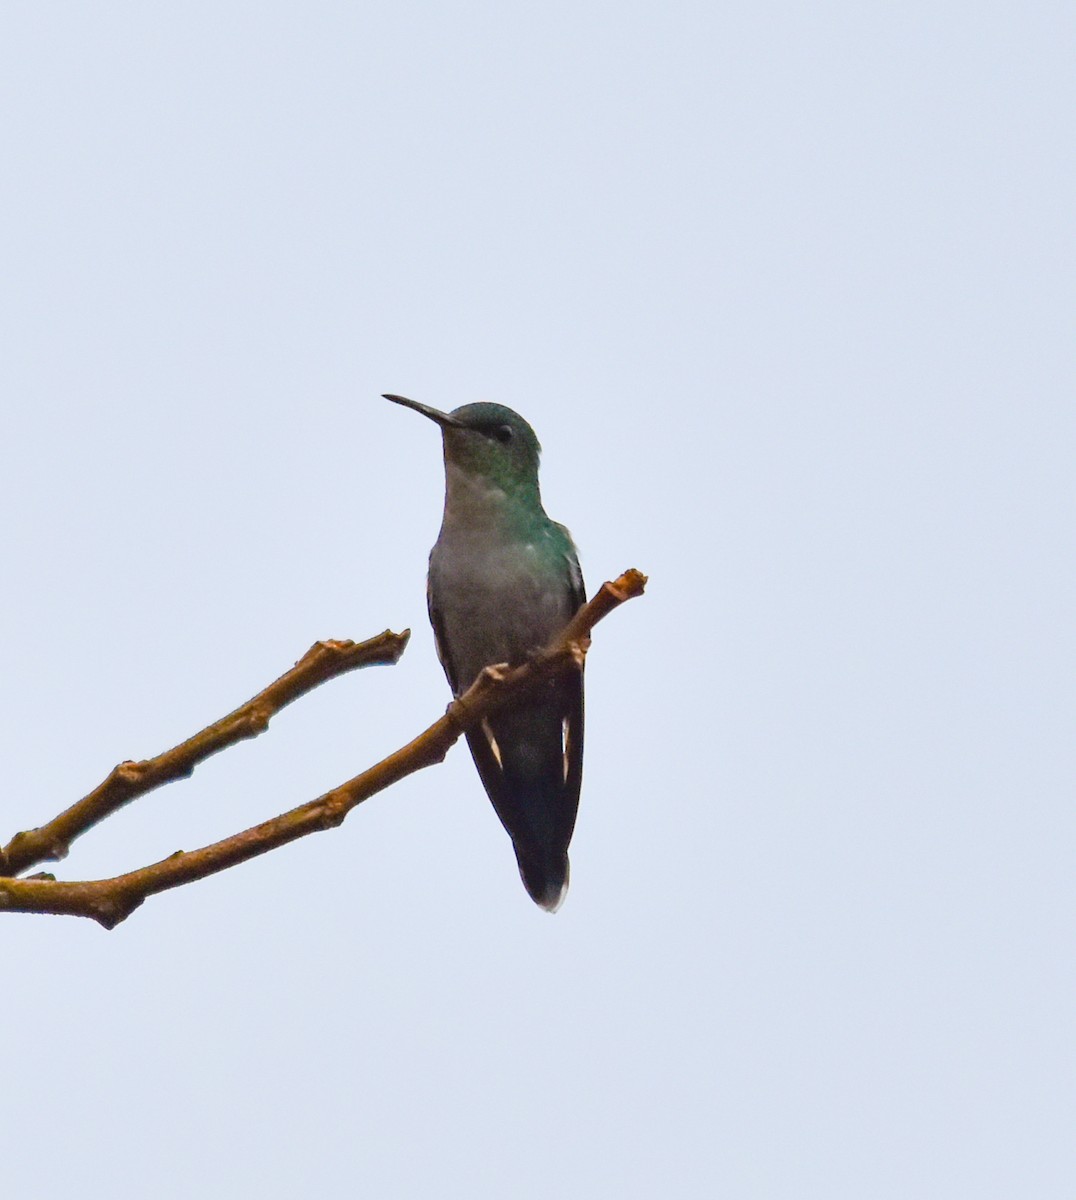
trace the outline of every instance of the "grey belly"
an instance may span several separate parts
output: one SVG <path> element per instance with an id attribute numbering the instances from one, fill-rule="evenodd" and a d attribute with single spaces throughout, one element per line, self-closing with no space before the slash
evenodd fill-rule
<path id="1" fill-rule="evenodd" d="M 566 563 L 551 562 L 525 546 L 479 553 L 455 553 L 439 544 L 430 556 L 430 597 L 439 614 L 447 651 L 456 670 L 458 688 L 465 689 L 485 666 L 503 661 L 515 665 L 542 647 L 566 624 L 572 614 Z"/>

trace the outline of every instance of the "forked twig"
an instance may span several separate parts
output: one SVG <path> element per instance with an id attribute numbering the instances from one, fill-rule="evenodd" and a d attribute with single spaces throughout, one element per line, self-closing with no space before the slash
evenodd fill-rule
<path id="1" fill-rule="evenodd" d="M 16 834 L 0 852 L 0 877 L 18 875 L 41 862 L 64 859 L 73 840 L 134 799 L 171 781 L 190 776 L 197 765 L 221 750 L 262 733 L 276 713 L 317 686 L 341 674 L 364 666 L 396 664 L 406 647 L 411 631 L 399 634 L 387 631 L 359 644 L 352 641 L 324 641 L 315 643 L 295 666 L 246 703 L 182 743 L 148 760 L 119 763 L 96 789 L 41 827 Z"/>
<path id="2" fill-rule="evenodd" d="M 486 668 L 469 690 L 453 702 L 444 715 L 410 743 L 334 790 L 257 826 L 197 850 L 176 853 L 156 864 L 105 880 L 69 882 L 43 878 L 0 878 L 0 910 L 86 916 L 110 929 L 131 914 L 148 896 L 206 877 L 311 833 L 337 826 L 356 805 L 418 770 L 441 761 L 461 735 L 499 706 L 561 671 L 579 669 L 589 646 L 590 632 L 596 624 L 622 603 L 643 593 L 647 577 L 632 569 L 601 588 L 547 649 L 514 669 Z"/>

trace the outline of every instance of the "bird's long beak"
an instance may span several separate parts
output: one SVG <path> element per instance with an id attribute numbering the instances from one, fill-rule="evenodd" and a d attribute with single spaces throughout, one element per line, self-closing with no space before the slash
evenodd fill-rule
<path id="1" fill-rule="evenodd" d="M 387 399 L 402 406 L 412 409 L 427 417 L 443 427 L 463 428 L 462 423 L 446 413 L 405 397 L 393 394 L 383 394 L 383 398 Z"/>

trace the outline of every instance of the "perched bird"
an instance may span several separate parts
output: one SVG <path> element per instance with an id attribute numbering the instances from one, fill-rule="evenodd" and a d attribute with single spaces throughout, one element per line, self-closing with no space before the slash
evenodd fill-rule
<path id="1" fill-rule="evenodd" d="M 548 518 L 541 503 L 538 479 L 540 447 L 532 427 L 512 409 L 493 403 L 473 403 L 445 413 L 395 394 L 384 398 L 423 414 L 441 427 L 446 479 L 445 509 L 439 536 L 430 554 L 427 599 L 439 657 L 454 695 L 462 694 L 486 666 L 501 663 L 517 665 L 549 642 L 585 601 L 584 587 L 575 547 L 568 530 Z M 581 671 L 559 677 L 526 698 L 496 712 L 466 735 L 472 755 L 491 802 L 512 840 L 522 880 L 532 899 L 549 912 L 557 911 L 567 891 L 569 876 L 568 848 L 576 820 L 581 779 L 583 738 L 583 685 Z"/>

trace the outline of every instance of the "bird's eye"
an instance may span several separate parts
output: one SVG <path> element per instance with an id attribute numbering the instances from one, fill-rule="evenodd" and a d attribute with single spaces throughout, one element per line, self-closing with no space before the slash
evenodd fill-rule
<path id="1" fill-rule="evenodd" d="M 492 435 L 502 444 L 506 444 L 511 441 L 514 435 L 513 429 L 509 425 L 505 424 L 495 428 Z"/>

